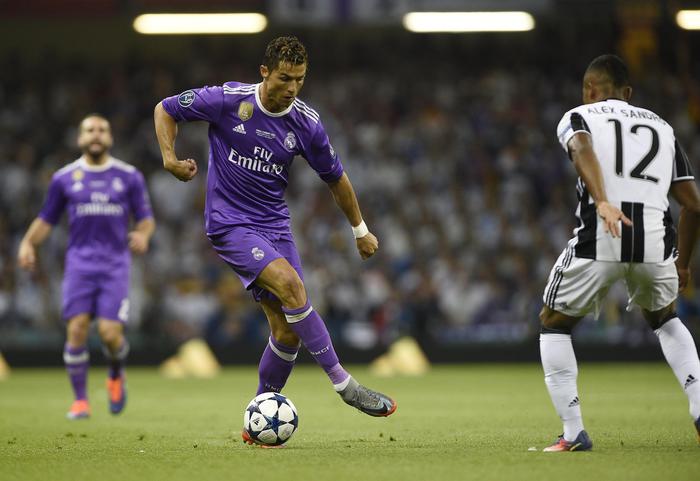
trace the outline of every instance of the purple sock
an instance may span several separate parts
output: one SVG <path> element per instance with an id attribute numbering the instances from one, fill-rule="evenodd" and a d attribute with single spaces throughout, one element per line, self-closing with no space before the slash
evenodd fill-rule
<path id="1" fill-rule="evenodd" d="M 285 385 L 293 369 L 298 350 L 298 347 L 290 347 L 280 343 L 270 336 L 268 343 L 264 351 L 259 364 L 259 384 L 256 395 L 269 391 L 280 392 Z"/>
<path id="2" fill-rule="evenodd" d="M 113 354 L 104 344 L 102 347 L 103 352 L 109 363 L 108 373 L 109 379 L 115 379 L 121 376 L 130 348 L 130 346 L 126 338 L 123 338 L 123 341 L 117 352 Z"/>
<path id="3" fill-rule="evenodd" d="M 89 352 L 85 346 L 73 348 L 66 344 L 64 348 L 63 358 L 75 396 L 76 400 L 87 400 L 86 390 L 88 369 L 89 365 Z"/>
<path id="4" fill-rule="evenodd" d="M 295 309 L 282 308 L 290 327 L 299 337 L 307 349 L 317 362 L 325 371 L 333 384 L 337 385 L 342 383 L 348 379 L 349 375 L 340 364 L 327 329 L 322 319 L 312 308 L 308 299 L 306 303 L 303 307 Z"/>

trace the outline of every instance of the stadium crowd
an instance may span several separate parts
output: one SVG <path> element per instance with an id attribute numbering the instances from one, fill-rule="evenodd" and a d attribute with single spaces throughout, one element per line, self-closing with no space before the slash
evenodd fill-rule
<path id="1" fill-rule="evenodd" d="M 449 55 L 422 56 L 417 64 L 397 61 L 368 67 L 353 62 L 331 69 L 314 60 L 315 45 L 310 43 L 311 69 L 301 97 L 317 110 L 355 186 L 367 224 L 380 240 L 380 254 L 365 263 L 358 258 L 350 228 L 324 183 L 299 158 L 293 167 L 287 196 L 312 302 L 323 316 L 336 340 L 362 349 L 386 344 L 404 332 L 439 343 L 515 343 L 534 339 L 539 328 L 538 314 L 547 274 L 574 226 L 575 172 L 555 138 L 556 124 L 565 111 L 580 103 L 580 71 L 555 72 L 520 65 L 510 68 L 452 62 Z M 16 252 L 21 236 L 41 207 L 51 173 L 79 156 L 75 144 L 77 123 L 89 112 L 100 112 L 111 120 L 115 141 L 112 155 L 137 166 L 146 176 L 158 225 L 149 255 L 134 261 L 129 336 L 144 343 L 178 343 L 200 334 L 218 348 L 242 342 L 265 342 L 266 324 L 235 276 L 216 255 L 205 236 L 202 217 L 205 171 L 190 183 L 181 183 L 163 170 L 153 128 L 152 109 L 159 100 L 194 86 L 219 84 L 232 79 L 256 83 L 258 58 L 234 61 L 216 52 L 188 57 L 185 68 L 175 60 L 154 61 L 132 54 L 116 67 L 49 55 L 34 64 L 11 56 L 0 61 L 0 252 L 0 334 L 6 342 L 33 344 L 60 339 L 60 281 L 67 230 L 60 228 L 40 250 L 40 269 L 33 275 L 16 269 Z M 691 90 L 675 76 L 660 72 L 637 82 L 633 102 L 654 110 L 672 124 L 695 166 L 700 155 L 700 139 Z M 611 293 L 598 322 L 584 322 L 577 339 L 608 343 L 644 344 L 654 339 L 637 310 L 626 313 L 627 293 L 620 287 Z M 196 157 L 203 171 L 207 160 L 207 132 L 203 124 L 183 127 L 178 138 L 179 155 Z M 678 306 L 690 329 L 700 333 L 700 293 L 691 288 Z"/>

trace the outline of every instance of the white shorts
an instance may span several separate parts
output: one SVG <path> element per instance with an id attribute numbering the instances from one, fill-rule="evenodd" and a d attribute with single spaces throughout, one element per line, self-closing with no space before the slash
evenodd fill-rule
<path id="1" fill-rule="evenodd" d="M 593 311 L 597 318 L 603 300 L 611 286 L 620 279 L 626 282 L 629 297 L 628 310 L 633 303 L 649 311 L 657 311 L 671 304 L 678 296 L 678 278 L 673 256 L 659 263 L 627 263 L 595 260 L 575 257 L 573 246 L 568 246 L 559 257 L 550 273 L 543 297 L 544 304 L 556 311 L 572 317 L 581 317 Z"/>

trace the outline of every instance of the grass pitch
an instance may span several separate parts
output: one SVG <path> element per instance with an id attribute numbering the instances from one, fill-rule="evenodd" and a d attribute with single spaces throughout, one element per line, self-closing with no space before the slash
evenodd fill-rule
<path id="1" fill-rule="evenodd" d="M 547 395 L 539 365 L 477 365 L 436 367 L 426 377 L 374 379 L 362 368 L 351 369 L 359 380 L 397 398 L 398 413 L 386 419 L 373 419 L 344 405 L 316 366 L 297 366 L 285 391 L 299 409 L 300 428 L 284 449 L 267 450 L 246 446 L 239 440 L 244 408 L 257 387 L 257 371 L 252 368 L 229 368 L 214 380 L 165 380 L 152 369 L 129 368 L 129 402 L 125 413 L 115 418 L 108 413 L 104 388 L 104 368 L 91 368 L 90 388 L 92 419 L 72 422 L 63 418 L 71 400 L 67 377 L 61 369 L 42 370 L 16 369 L 9 380 L 0 383 L 0 480 L 77 481 L 98 479 L 103 481 L 288 480 L 528 480 L 559 479 L 602 480 L 697 480 L 700 451 L 687 410 L 686 399 L 668 367 L 661 364 L 581 364 L 579 386 L 587 429 L 595 444 L 591 453 L 540 453 L 561 432 L 560 424 Z"/>

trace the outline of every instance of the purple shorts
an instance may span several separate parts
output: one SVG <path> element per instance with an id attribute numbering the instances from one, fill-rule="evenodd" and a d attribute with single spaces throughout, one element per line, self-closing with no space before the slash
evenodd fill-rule
<path id="1" fill-rule="evenodd" d="M 99 271 L 79 270 L 66 270 L 63 281 L 63 304 L 62 308 L 64 320 L 68 320 L 77 315 L 86 313 L 95 318 L 101 318 L 126 323 L 128 318 L 129 304 L 128 294 L 129 284 L 129 265 L 115 269 Z"/>
<path id="2" fill-rule="evenodd" d="M 224 234 L 209 237 L 211 242 L 218 255 L 235 271 L 246 289 L 251 291 L 254 299 L 259 302 L 262 298 L 275 299 L 274 295 L 268 291 L 254 284 L 255 281 L 264 268 L 271 262 L 279 258 L 285 258 L 297 272 L 303 281 L 303 276 L 300 259 L 291 233 L 275 233 L 260 231 L 246 227 L 236 227 Z"/>

